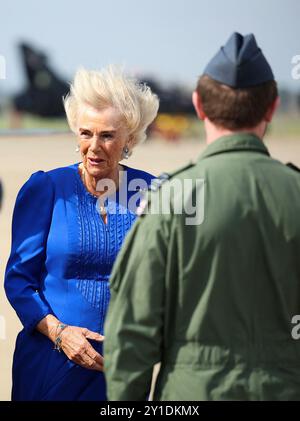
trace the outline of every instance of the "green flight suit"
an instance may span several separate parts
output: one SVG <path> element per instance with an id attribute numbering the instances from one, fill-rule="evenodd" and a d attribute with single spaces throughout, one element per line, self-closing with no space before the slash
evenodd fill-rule
<path id="1" fill-rule="evenodd" d="M 161 360 L 161 367 L 154 395 L 154 400 L 300 400 L 300 340 L 292 338 L 292 317 L 300 313 L 300 173 L 271 158 L 266 147 L 260 139 L 250 133 L 222 137 L 208 146 L 195 165 L 177 173 L 162 185 L 152 197 L 163 196 L 172 179 L 204 179 L 204 221 L 197 225 L 186 225 L 186 214 L 145 214 L 138 219 L 127 238 L 115 264 L 111 280 L 111 302 L 105 326 L 106 341 L 104 345 L 105 367 L 109 400 L 145 400 L 150 386 L 153 365 Z M 172 201 L 172 211 L 179 197 L 175 195 Z"/>

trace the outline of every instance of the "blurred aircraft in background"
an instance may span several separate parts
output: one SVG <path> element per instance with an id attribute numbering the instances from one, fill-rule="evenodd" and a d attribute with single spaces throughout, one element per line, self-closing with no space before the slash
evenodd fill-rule
<path id="1" fill-rule="evenodd" d="M 49 66 L 47 56 L 42 52 L 37 50 L 32 46 L 26 43 L 21 43 L 19 46 L 22 62 L 22 68 L 25 74 L 26 80 L 26 86 L 24 90 L 11 98 L 13 108 L 11 118 L 11 128 L 21 128 L 22 124 L 22 118 L 25 113 L 40 117 L 51 118 L 64 117 L 64 110 L 62 101 L 62 97 L 68 93 L 69 89 L 68 83 L 59 77 L 56 72 Z M 167 89 L 163 87 L 153 78 L 139 77 L 140 82 L 145 83 L 157 94 L 160 100 L 160 104 L 159 115 L 149 129 L 149 133 L 161 136 L 167 139 L 172 140 L 180 137 L 189 124 L 189 117 L 195 115 L 191 100 L 191 93 L 186 91 L 179 86 L 175 86 Z"/>
<path id="2" fill-rule="evenodd" d="M 159 113 L 157 117 L 151 125 L 149 129 L 150 134 L 163 137 L 167 140 L 173 141 L 178 139 L 184 135 L 190 125 L 191 119 L 195 119 L 195 112 L 191 101 L 192 92 L 185 89 L 177 85 L 170 87 L 167 89 L 163 87 L 156 81 L 152 78 L 140 78 L 142 82 L 146 83 L 151 88 L 153 92 L 157 94 L 160 100 Z"/>
<path id="3" fill-rule="evenodd" d="M 26 79 L 26 86 L 24 90 L 16 95 L 12 99 L 11 128 L 21 128 L 24 114 L 45 118 L 45 123 L 48 124 L 47 119 L 65 117 L 62 99 L 69 91 L 69 85 L 66 81 L 59 77 L 55 70 L 48 64 L 47 56 L 30 45 L 22 42 L 19 46 L 19 50 L 21 54 L 22 66 Z M 166 139 L 172 141 L 185 137 L 197 137 L 198 129 L 199 126 L 196 120 L 191 98 L 192 91 L 177 84 L 166 87 L 161 84 L 154 78 L 141 75 L 137 78 L 140 82 L 145 83 L 158 95 L 160 101 L 159 114 L 148 130 L 148 134 L 158 136 Z M 281 89 L 281 113 L 289 113 L 292 109 L 299 113 L 300 105 L 300 96 L 287 90 Z"/>
<path id="4" fill-rule="evenodd" d="M 159 112 L 166 114 L 179 114 L 196 115 L 192 104 L 191 96 L 191 92 L 189 92 L 176 85 L 167 89 L 161 86 L 157 81 L 152 78 L 143 77 L 140 78 L 142 82 L 147 84 L 158 96 L 160 100 Z"/>
<path id="5" fill-rule="evenodd" d="M 61 79 L 51 68 L 48 64 L 46 55 L 36 50 L 31 46 L 22 42 L 19 46 L 22 58 L 22 64 L 26 79 L 26 89 L 12 98 L 13 109 L 12 120 L 12 126 L 18 128 L 21 126 L 23 113 L 28 113 L 37 116 L 51 118 L 64 116 L 64 111 L 62 97 L 68 93 L 69 89 L 68 83 Z"/>

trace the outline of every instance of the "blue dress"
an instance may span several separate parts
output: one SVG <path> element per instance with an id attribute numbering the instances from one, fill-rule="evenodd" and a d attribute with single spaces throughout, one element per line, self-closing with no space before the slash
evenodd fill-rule
<path id="1" fill-rule="evenodd" d="M 12 400 L 106 400 L 106 387 L 103 373 L 83 368 L 70 361 L 63 352 L 54 351 L 52 341 L 35 329 L 36 324 L 48 314 L 53 314 L 64 323 L 87 328 L 104 335 L 103 327 L 110 296 L 109 279 L 113 264 L 126 234 L 136 219 L 135 209 L 138 205 L 141 193 L 139 189 L 147 188 L 153 178 L 150 174 L 124 166 L 124 174 L 120 189 L 115 196 L 106 200 L 108 221 L 106 225 L 98 212 L 97 199 L 86 190 L 79 175 L 78 163 L 67 167 L 60 168 L 47 172 L 39 171 L 33 174 L 20 191 L 17 198 L 13 216 L 12 248 L 5 275 L 5 286 L 7 297 L 17 313 L 24 327 L 17 338 L 13 364 L 13 381 Z M 94 341 L 90 341 L 96 350 L 102 354 L 102 345 Z"/>

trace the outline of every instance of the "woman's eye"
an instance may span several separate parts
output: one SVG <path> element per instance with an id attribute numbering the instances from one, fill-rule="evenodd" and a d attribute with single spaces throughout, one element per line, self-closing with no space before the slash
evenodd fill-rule
<path id="1" fill-rule="evenodd" d="M 104 133 L 103 136 L 104 139 L 107 140 L 113 139 L 113 135 L 110 133 Z"/>
<path id="2" fill-rule="evenodd" d="M 86 138 L 90 137 L 90 136 L 89 132 L 87 132 L 83 131 L 82 133 L 81 131 L 81 137 Z"/>

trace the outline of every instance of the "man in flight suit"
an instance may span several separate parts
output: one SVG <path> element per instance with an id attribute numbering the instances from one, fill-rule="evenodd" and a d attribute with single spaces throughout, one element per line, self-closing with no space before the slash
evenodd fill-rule
<path id="1" fill-rule="evenodd" d="M 143 400 L 147 398 L 154 364 L 160 361 L 161 366 L 154 392 L 154 400 L 287 400 L 300 399 L 300 342 L 292 335 L 293 327 L 292 318 L 300 312 L 300 175 L 296 168 L 291 168 L 271 158 L 262 140 L 278 104 L 277 88 L 271 68 L 252 34 L 243 36 L 235 32 L 208 64 L 193 95 L 193 102 L 199 118 L 204 121 L 207 147 L 196 163 L 163 178 L 156 186 L 143 213 L 128 236 L 116 262 L 111 281 L 111 303 L 106 323 L 105 364 L 109 400 Z M 180 200 L 185 206 L 192 198 L 204 216 L 189 220 L 186 211 L 177 212 Z M 169 196 L 170 184 L 175 180 L 179 183 L 191 179 L 194 183 L 191 193 L 180 190 Z M 151 212 L 154 202 L 164 201 L 165 196 L 170 198 L 170 212 Z M 196 180 L 204 181 L 197 188 Z"/>

